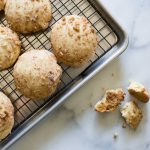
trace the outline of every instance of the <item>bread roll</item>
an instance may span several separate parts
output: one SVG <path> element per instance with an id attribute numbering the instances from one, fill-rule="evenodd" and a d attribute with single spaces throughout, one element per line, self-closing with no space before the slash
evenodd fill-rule
<path id="1" fill-rule="evenodd" d="M 6 19 L 10 25 L 13 30 L 17 32 L 25 34 L 29 33 L 33 33 L 38 31 L 43 30 L 47 28 L 52 17 L 51 5 L 49 0 L 7 0 L 6 3 L 5 11 Z"/>
<path id="2" fill-rule="evenodd" d="M 0 70 L 6 69 L 12 66 L 15 62 L 19 56 L 21 47 L 21 43 L 17 34 L 15 33 L 10 29 L 9 28 L 0 26 Z"/>
<path id="3" fill-rule="evenodd" d="M 97 37 L 96 32 L 92 26 L 85 17 L 81 16 L 73 15 L 69 15 L 71 16 L 65 16 L 58 21 L 53 27 L 50 35 L 51 39 L 52 46 L 54 53 L 57 58 L 59 62 L 62 62 L 67 65 L 74 67 L 79 67 L 88 61 L 93 56 L 94 56 L 98 42 L 98 38 Z"/>
<path id="4" fill-rule="evenodd" d="M 0 93 L 0 141 L 6 137 L 10 134 L 14 124 L 14 108 L 10 100 L 6 95 L 1 92 Z"/>
<path id="5" fill-rule="evenodd" d="M 32 50 L 27 52 L 26 52 L 20 56 L 16 64 L 15 64 L 13 73 L 15 84 L 18 90 L 27 97 L 35 100 L 36 99 L 43 99 L 47 97 L 52 95 L 55 91 L 59 82 L 60 82 L 60 78 L 62 73 L 62 69 L 61 68 L 57 63 L 55 56 L 50 52 L 46 50 Z"/>

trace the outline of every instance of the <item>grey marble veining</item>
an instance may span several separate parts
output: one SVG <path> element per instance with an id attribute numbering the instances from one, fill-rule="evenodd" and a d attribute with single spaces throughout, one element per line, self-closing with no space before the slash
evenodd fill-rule
<path id="1" fill-rule="evenodd" d="M 66 101 L 57 111 L 50 115 L 24 136 L 15 144 L 9 150 L 25 150 L 29 149 L 36 150 L 150 150 L 150 103 L 146 104 L 139 104 L 143 111 L 144 117 L 139 127 L 135 130 L 129 128 L 123 129 L 122 126 L 123 122 L 118 109 L 114 113 L 106 114 L 98 114 L 93 110 L 93 106 L 104 93 L 105 89 L 123 87 L 126 91 L 126 88 L 130 79 L 144 83 L 150 90 L 150 71 L 149 67 L 150 63 L 150 0 L 112 0 L 114 1 L 106 0 L 101 0 L 104 4 L 118 21 L 121 23 L 128 33 L 130 38 L 130 43 L 128 49 L 118 58 L 99 73 Z M 118 137 L 115 141 L 113 137 L 114 133 L 118 133 Z M 128 94 L 126 100 L 133 99 Z M 111 76 L 113 72 L 114 76 Z"/>

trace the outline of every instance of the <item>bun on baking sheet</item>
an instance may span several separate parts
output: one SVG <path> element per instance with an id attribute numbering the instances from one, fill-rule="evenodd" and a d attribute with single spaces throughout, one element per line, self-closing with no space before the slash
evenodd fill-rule
<path id="1" fill-rule="evenodd" d="M 43 99 L 47 97 L 52 95 L 55 91 L 60 81 L 60 76 L 61 78 L 62 71 L 61 67 L 57 64 L 57 61 L 54 55 L 50 52 L 46 50 L 33 50 L 26 52 L 20 56 L 16 64 L 15 63 L 13 74 L 16 87 L 22 94 L 29 98 L 34 99 Z"/>
<path id="2" fill-rule="evenodd" d="M 4 94 L 0 91 L 0 141 L 6 137 L 10 134 L 14 124 L 14 108 L 9 98 Z"/>
<path id="3" fill-rule="evenodd" d="M 43 30 L 47 28 L 52 17 L 51 5 L 49 0 L 7 0 L 6 3 L 5 11 L 6 19 L 13 30 L 17 32 L 25 34 L 29 33 L 33 33 L 38 31 Z"/>
<path id="4" fill-rule="evenodd" d="M 56 22 L 52 29 L 50 36 L 51 43 L 52 45 L 53 51 L 59 62 L 62 62 L 67 65 L 74 67 L 79 67 L 88 61 L 95 53 L 98 42 L 98 40 L 96 32 L 92 26 L 85 17 L 81 16 L 73 15 L 68 15 L 70 16 L 65 16 L 61 18 L 58 22 Z"/>
<path id="5" fill-rule="evenodd" d="M 4 27 L 0 26 L 0 70 L 6 69 L 12 66 L 15 62 L 19 56 L 21 47 L 21 43 L 17 34 L 7 27 Z"/>

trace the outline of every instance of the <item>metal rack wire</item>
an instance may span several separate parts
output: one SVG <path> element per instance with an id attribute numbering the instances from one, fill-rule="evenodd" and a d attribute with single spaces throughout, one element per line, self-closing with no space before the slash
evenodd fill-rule
<path id="1" fill-rule="evenodd" d="M 94 58 L 91 60 L 84 66 L 78 69 L 71 68 L 62 64 L 61 65 L 63 69 L 63 75 L 61 79 L 61 83 L 58 88 L 58 89 L 55 94 L 48 99 L 40 101 L 32 101 L 24 96 L 16 90 L 16 88 L 14 84 L 13 75 L 12 77 L 13 68 L 0 72 L 0 90 L 4 92 L 11 99 L 13 104 L 15 108 L 15 123 L 14 128 L 12 132 L 14 131 L 29 118 L 35 114 L 38 109 L 39 109 L 50 100 L 53 96 L 58 94 L 67 86 L 73 82 L 86 68 L 90 66 L 96 61 L 106 54 L 111 48 L 117 44 L 118 38 L 115 32 L 111 27 L 105 20 L 103 17 L 96 9 L 88 0 L 51 0 L 52 5 L 53 17 L 52 21 L 51 21 L 49 26 L 48 29 L 42 32 L 34 34 L 29 36 L 25 36 L 21 35 L 20 38 L 22 42 L 22 53 L 26 51 L 34 48 L 35 49 L 39 49 L 43 48 L 51 51 L 51 47 L 50 43 L 49 34 L 51 28 L 62 16 L 71 14 L 75 14 L 85 16 L 91 23 L 97 32 L 97 33 L 99 37 L 99 42 L 97 50 Z M 7 26 L 7 21 L 6 23 L 5 17 L 3 17 L 0 22 L 1 25 Z"/>

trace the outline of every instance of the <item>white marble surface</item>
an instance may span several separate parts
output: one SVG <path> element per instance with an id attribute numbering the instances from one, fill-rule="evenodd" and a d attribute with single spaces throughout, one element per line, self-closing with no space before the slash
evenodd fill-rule
<path id="1" fill-rule="evenodd" d="M 10 150 L 25 150 L 29 149 L 36 150 L 102 150 L 146 150 L 150 149 L 150 103 L 146 104 L 140 104 L 144 114 L 144 117 L 139 127 L 135 131 L 129 128 L 123 129 L 122 126 L 123 121 L 118 110 L 110 114 L 97 114 L 90 105 L 94 105 L 97 101 L 104 93 L 103 87 L 105 89 L 121 87 L 126 88 L 128 84 L 128 80 L 132 79 L 144 83 L 150 90 L 150 71 L 149 67 L 150 63 L 150 0 L 103 0 L 103 2 L 110 11 L 118 20 L 122 24 L 129 34 L 130 38 L 130 44 L 126 52 L 99 73 L 78 91 L 69 98 L 57 111 L 50 115 L 19 140 L 19 141 L 10 148 Z M 113 135 L 116 131 L 119 135 L 116 141 L 113 139 Z M 113 72 L 115 76 L 111 76 Z"/>

